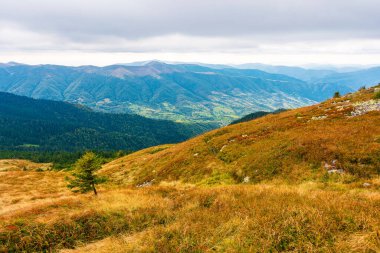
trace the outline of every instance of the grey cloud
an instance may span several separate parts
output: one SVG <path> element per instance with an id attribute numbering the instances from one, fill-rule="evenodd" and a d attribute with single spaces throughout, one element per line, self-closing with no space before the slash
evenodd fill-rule
<path id="1" fill-rule="evenodd" d="M 63 1 L 41 0 L 26 0 L 22 1 L 8 0 L 0 0 L 0 24 L 5 22 L 14 24 L 37 33 L 45 33 L 66 38 L 75 42 L 85 42 L 99 39 L 109 36 L 132 40 L 172 34 L 180 34 L 190 36 L 221 37 L 236 37 L 247 36 L 260 39 L 282 39 L 287 38 L 291 40 L 304 39 L 357 38 L 380 38 L 380 13 L 377 0 L 267 0 L 263 1 L 253 0 L 130 0 L 126 1 L 118 0 L 67 0 Z"/>

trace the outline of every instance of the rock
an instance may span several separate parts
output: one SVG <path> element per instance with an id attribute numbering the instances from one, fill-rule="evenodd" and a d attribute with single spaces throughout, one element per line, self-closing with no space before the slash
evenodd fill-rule
<path id="1" fill-rule="evenodd" d="M 200 153 L 196 153 L 192 155 L 195 157 L 199 155 L 199 154 Z"/>
<path id="2" fill-rule="evenodd" d="M 137 187 L 139 188 L 144 187 L 148 187 L 152 185 L 154 180 L 156 179 L 152 179 L 151 181 L 147 181 L 143 183 L 136 186 Z"/>
<path id="3" fill-rule="evenodd" d="M 372 100 L 361 102 L 354 103 L 354 109 L 351 113 L 351 116 L 356 117 L 354 116 L 359 116 L 371 111 L 380 111 L 380 100 L 373 100 L 372 98 Z"/>
<path id="4" fill-rule="evenodd" d="M 334 160 L 331 165 L 329 163 L 325 162 L 324 163 L 324 168 L 327 170 L 332 170 L 336 169 L 336 165 L 335 167 L 336 161 L 334 164 Z"/>
<path id="5" fill-rule="evenodd" d="M 339 174 L 343 174 L 344 172 L 344 170 L 342 169 L 338 169 L 337 167 L 339 162 L 337 162 L 339 161 L 335 159 L 333 160 L 332 160 L 331 164 L 327 163 L 328 162 L 323 162 L 323 166 L 326 171 L 330 174 L 338 173 Z"/>
<path id="6" fill-rule="evenodd" d="M 243 182 L 244 183 L 249 183 L 250 182 L 250 178 L 251 177 L 248 176 L 244 177 Z"/>
<path id="7" fill-rule="evenodd" d="M 341 106 L 337 106 L 336 109 L 338 111 L 342 111 L 347 108 L 348 108 L 349 105 L 339 105 Z"/>
<path id="8" fill-rule="evenodd" d="M 363 187 L 370 187 L 372 185 L 369 183 L 365 182 L 364 184 L 363 182 Z"/>
<path id="9" fill-rule="evenodd" d="M 327 115 L 322 115 L 320 116 L 314 116 L 310 119 L 313 120 L 322 120 L 327 118 Z"/>
<path id="10" fill-rule="evenodd" d="M 332 170 L 328 170 L 328 174 L 336 174 L 334 173 L 339 174 L 343 174 L 344 172 L 344 170 L 340 169 L 330 169 Z"/>

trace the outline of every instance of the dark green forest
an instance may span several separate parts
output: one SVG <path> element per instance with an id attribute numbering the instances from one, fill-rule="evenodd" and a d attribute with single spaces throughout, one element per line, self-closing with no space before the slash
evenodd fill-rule
<path id="1" fill-rule="evenodd" d="M 240 119 L 234 121 L 229 124 L 231 125 L 241 123 L 253 120 L 258 118 L 263 117 L 269 114 L 277 114 L 281 112 L 288 110 L 286 109 L 281 108 L 272 112 L 263 111 L 259 111 L 249 114 L 245 116 Z"/>
<path id="2" fill-rule="evenodd" d="M 71 169 L 73 165 L 84 153 L 84 151 L 69 152 L 67 151 L 38 151 L 16 150 L 0 150 L 0 159 L 24 159 L 40 163 L 53 163 L 53 169 L 57 170 L 66 169 Z M 100 163 L 105 163 L 125 155 L 131 153 L 131 151 L 121 151 L 123 150 L 115 151 L 95 151 L 94 151 L 102 162 Z"/>
<path id="3" fill-rule="evenodd" d="M 70 152 L 69 157 L 78 157 L 78 154 L 86 150 L 107 151 L 127 150 L 132 151 L 159 144 L 180 142 L 208 130 L 214 126 L 203 124 L 183 124 L 162 120 L 149 119 L 138 115 L 122 114 L 114 114 L 95 112 L 86 107 L 63 102 L 34 99 L 0 92 L 0 150 L 1 158 L 6 158 L 13 155 L 18 154 L 16 158 L 29 158 L 33 156 L 35 161 L 39 159 L 44 162 L 48 161 L 47 157 L 59 154 L 63 157 L 61 152 Z M 38 158 L 38 154 L 43 154 L 44 159 Z"/>

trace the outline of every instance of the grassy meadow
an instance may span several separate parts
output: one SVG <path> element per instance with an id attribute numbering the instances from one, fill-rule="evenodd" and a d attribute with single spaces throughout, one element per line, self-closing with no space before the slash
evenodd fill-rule
<path id="1" fill-rule="evenodd" d="M 283 251 L 304 252 L 378 252 L 380 248 L 380 179 L 376 178 L 371 181 L 371 188 L 360 187 L 339 183 L 320 183 L 310 182 L 294 185 L 277 182 L 249 185 L 201 186 L 177 183 L 163 183 L 150 187 L 124 187 L 109 185 L 101 187 L 99 196 L 74 194 L 68 191 L 63 183 L 64 173 L 54 172 L 6 171 L 0 174 L 6 181 L 0 185 L 2 204 L 0 211 L 1 251 L 6 252 L 18 251 L 35 252 L 47 251 L 78 252 L 249 252 L 279 252 Z"/>

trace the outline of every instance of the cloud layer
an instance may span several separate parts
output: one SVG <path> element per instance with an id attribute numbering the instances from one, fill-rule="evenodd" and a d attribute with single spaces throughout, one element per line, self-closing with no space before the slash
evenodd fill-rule
<path id="1" fill-rule="evenodd" d="M 153 54 L 165 53 L 180 54 L 191 53 L 240 55 L 244 54 L 255 55 L 276 54 L 280 55 L 331 54 L 373 55 L 377 57 L 380 53 L 380 13 L 377 0 L 268 0 L 264 1 L 252 0 L 126 0 L 68 0 L 62 1 L 40 0 L 0 0 L 0 49 L 6 55 L 50 51 L 59 52 L 68 51 L 100 53 L 149 53 Z"/>

